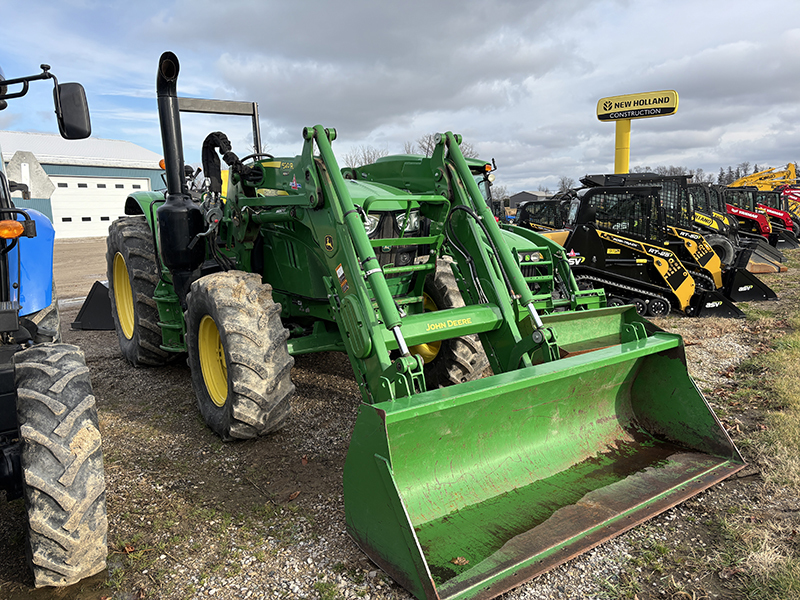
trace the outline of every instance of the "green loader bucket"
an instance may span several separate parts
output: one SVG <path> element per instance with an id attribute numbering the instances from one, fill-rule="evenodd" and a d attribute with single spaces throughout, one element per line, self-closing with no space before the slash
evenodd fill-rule
<path id="1" fill-rule="evenodd" d="M 742 458 L 687 373 L 681 337 L 651 328 L 643 339 L 621 342 L 624 325 L 637 319 L 631 307 L 616 307 L 562 316 L 553 315 L 542 318 L 558 335 L 561 359 L 398 400 L 362 406 L 351 441 L 344 474 L 346 519 L 349 533 L 374 562 L 417 597 L 429 599 L 492 598 L 663 511 L 736 472 L 744 466 Z"/>

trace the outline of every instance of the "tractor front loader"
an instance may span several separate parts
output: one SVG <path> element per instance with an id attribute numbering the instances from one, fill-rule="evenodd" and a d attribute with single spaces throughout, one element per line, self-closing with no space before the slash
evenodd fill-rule
<path id="1" fill-rule="evenodd" d="M 328 350 L 346 351 L 362 395 L 343 473 L 346 529 L 366 554 L 419 599 L 492 598 L 711 486 L 743 467 L 743 460 L 688 374 L 681 337 L 658 330 L 628 306 L 541 313 L 524 265 L 538 261 L 528 251 L 532 242 L 500 230 L 452 133 L 438 135 L 430 166 L 435 184 L 429 193 L 416 193 L 375 181 L 345 180 L 331 149 L 337 133 L 320 125 L 303 129 L 303 151 L 296 157 L 257 156 L 239 161 L 222 134 L 208 136 L 203 169 L 212 184 L 198 204 L 185 190 L 176 86 L 179 61 L 171 52 L 160 60 L 157 84 L 168 184 L 165 196 L 132 196 L 127 219 L 147 226 L 109 240 L 110 283 L 115 315 L 132 326 L 119 332 L 129 346 L 154 339 L 142 332 L 142 308 L 156 304 L 162 338 L 156 348 L 169 354 L 188 350 L 194 388 L 208 425 L 226 439 L 255 436 L 280 426 L 291 392 L 290 369 L 293 355 Z M 149 289 L 138 279 L 131 283 L 127 258 L 138 260 L 147 246 Z M 218 149 L 232 176 L 225 197 L 220 194 Z M 477 370 L 487 360 L 494 374 L 483 376 Z"/>
<path id="2" fill-rule="evenodd" d="M 525 280 L 534 295 L 534 306 L 539 313 L 600 308 L 606 305 L 604 291 L 595 289 L 581 290 L 572 273 L 563 247 L 548 237 L 529 231 L 521 231 L 505 224 L 500 224 L 506 242 L 519 259 L 519 265 Z M 374 163 L 355 168 L 341 169 L 345 178 L 365 182 L 377 182 L 406 190 L 413 194 L 428 194 L 437 193 L 437 172 L 431 158 L 414 155 L 394 155 L 380 158 Z M 491 190 L 487 176 L 491 171 L 493 165 L 476 159 L 466 159 L 467 166 L 487 206 L 492 206 Z"/>

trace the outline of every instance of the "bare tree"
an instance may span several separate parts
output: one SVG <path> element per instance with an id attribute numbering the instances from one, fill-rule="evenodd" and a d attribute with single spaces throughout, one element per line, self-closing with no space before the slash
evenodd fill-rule
<path id="1" fill-rule="evenodd" d="M 421 154 L 427 157 L 431 157 L 436 145 L 436 134 L 425 134 L 416 140 L 416 142 L 404 141 L 404 152 L 407 154 Z M 479 158 L 478 153 L 473 144 L 468 142 L 462 141 L 460 148 L 463 155 L 467 158 Z"/>
<path id="2" fill-rule="evenodd" d="M 712 174 L 706 174 L 703 168 L 696 168 L 698 169 L 688 171 L 693 183 L 713 183 L 716 181 L 716 177 Z"/>
<path id="3" fill-rule="evenodd" d="M 654 173 L 661 176 L 690 175 L 691 171 L 687 168 L 682 166 L 665 166 L 661 165 L 654 168 L 649 166 L 635 166 L 630 169 L 630 173 Z"/>
<path id="4" fill-rule="evenodd" d="M 420 153 L 427 157 L 432 156 L 436 143 L 435 138 L 435 134 L 426 134 L 417 139 L 416 143 L 419 148 Z"/>
<path id="5" fill-rule="evenodd" d="M 388 155 L 388 149 L 381 149 L 368 145 L 366 146 L 362 145 L 355 147 L 351 147 L 350 152 L 345 154 L 342 158 L 343 162 L 346 166 L 354 168 L 375 162 L 379 158 Z"/>
<path id="6" fill-rule="evenodd" d="M 686 167 L 669 165 L 668 167 L 662 166 L 656 167 L 655 172 L 660 175 L 665 176 L 688 175 L 689 171 Z"/>
<path id="7" fill-rule="evenodd" d="M 750 174 L 750 165 L 749 161 L 745 161 L 738 164 L 737 170 L 741 178 Z"/>
<path id="8" fill-rule="evenodd" d="M 472 143 L 466 142 L 462 140 L 460 147 L 462 153 L 465 158 L 479 158 L 479 154 Z"/>
<path id="9" fill-rule="evenodd" d="M 502 206 L 508 206 L 510 196 L 509 196 L 506 185 L 502 185 L 492 184 L 491 191 L 492 199 L 497 202 L 500 202 Z"/>
<path id="10" fill-rule="evenodd" d="M 558 192 L 561 193 L 567 192 L 575 186 L 575 180 L 567 176 L 561 176 L 559 179 L 559 183 Z"/>

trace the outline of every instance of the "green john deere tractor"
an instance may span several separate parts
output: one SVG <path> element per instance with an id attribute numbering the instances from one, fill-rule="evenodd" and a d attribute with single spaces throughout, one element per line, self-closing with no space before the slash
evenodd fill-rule
<path id="1" fill-rule="evenodd" d="M 742 458 L 688 375 L 681 337 L 658 330 L 629 307 L 587 308 L 603 299 L 595 295 L 562 311 L 536 308 L 553 300 L 552 271 L 534 269 L 551 246 L 500 231 L 452 132 L 440 135 L 429 162 L 412 161 L 433 183 L 420 192 L 360 176 L 345 180 L 332 151 L 336 131 L 319 126 L 304 128 L 302 153 L 292 157 L 254 156 L 240 161 L 222 134 L 213 133 L 204 144 L 204 170 L 212 184 L 197 203 L 185 184 L 176 86 L 179 69 L 175 54 L 165 53 L 158 64 L 157 91 L 167 171 L 167 193 L 132 195 L 126 209 L 130 215 L 111 226 L 108 248 L 110 293 L 123 354 L 137 364 L 158 364 L 187 351 L 200 410 L 211 428 L 226 439 L 253 437 L 279 427 L 290 408 L 292 356 L 327 350 L 347 352 L 362 398 L 344 469 L 344 501 L 347 530 L 368 556 L 418 598 L 491 598 L 715 484 L 743 467 Z M 230 181 L 223 198 L 218 152 L 230 168 Z"/>

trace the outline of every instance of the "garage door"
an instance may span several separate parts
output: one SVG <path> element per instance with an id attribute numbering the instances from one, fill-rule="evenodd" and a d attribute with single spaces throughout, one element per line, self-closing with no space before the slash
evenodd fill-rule
<path id="1" fill-rule="evenodd" d="M 110 178 L 52 175 L 50 177 L 55 187 L 51 201 L 56 238 L 73 238 L 106 236 L 111 222 L 124 214 L 124 205 L 127 195 L 134 191 L 146 191 L 150 189 L 150 180 L 146 178 Z"/>

